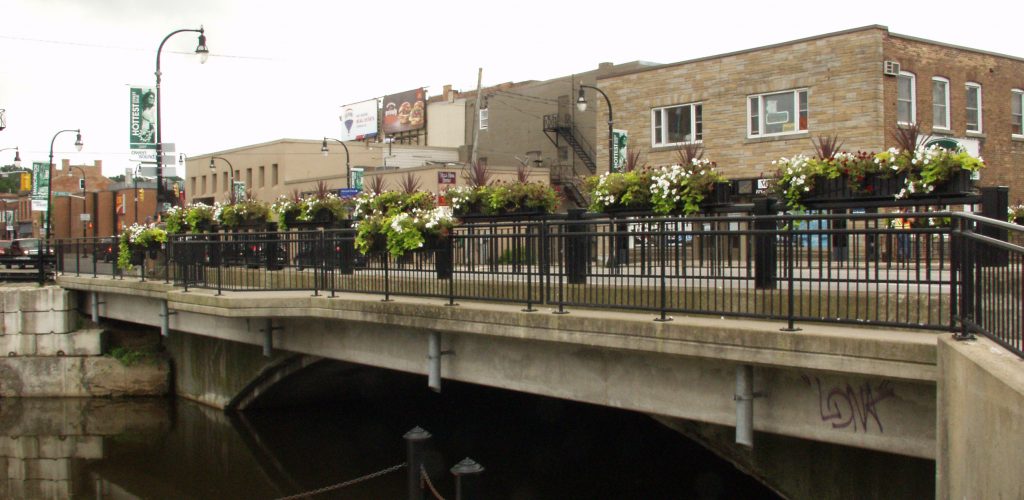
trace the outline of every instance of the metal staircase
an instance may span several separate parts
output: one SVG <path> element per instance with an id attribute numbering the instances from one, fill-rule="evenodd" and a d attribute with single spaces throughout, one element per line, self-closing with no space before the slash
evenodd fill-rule
<path id="1" fill-rule="evenodd" d="M 562 141 L 571 147 L 576 155 L 587 168 L 585 172 L 577 171 L 575 163 L 559 166 L 558 170 L 552 170 L 551 177 L 551 184 L 560 187 L 566 199 L 579 207 L 585 207 L 590 203 L 583 192 L 581 181 L 583 176 L 596 174 L 596 163 L 594 159 L 594 148 L 581 136 L 577 134 L 570 115 L 566 113 L 545 115 L 543 119 L 545 136 L 558 148 L 562 145 Z"/>

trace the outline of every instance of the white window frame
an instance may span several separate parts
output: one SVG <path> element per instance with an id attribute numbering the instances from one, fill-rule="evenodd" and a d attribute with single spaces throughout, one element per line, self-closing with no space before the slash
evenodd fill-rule
<path id="1" fill-rule="evenodd" d="M 969 133 L 983 133 L 983 111 L 982 85 L 975 82 L 967 82 L 965 85 L 965 130 Z M 977 130 L 970 129 L 966 119 L 967 105 L 967 94 L 969 94 L 972 88 L 977 90 Z"/>
<path id="2" fill-rule="evenodd" d="M 659 107 L 651 109 L 650 131 L 651 133 L 651 147 L 668 147 L 675 146 L 692 142 L 697 143 L 703 143 L 703 109 L 702 102 L 697 102 L 685 103 Z M 690 106 L 690 130 L 693 131 L 694 140 L 690 141 L 672 142 L 658 142 L 658 135 L 655 124 L 656 120 L 655 118 L 656 114 L 661 114 L 661 119 L 662 137 L 666 136 L 666 111 L 670 109 L 683 107 Z M 697 118 L 697 108 L 701 107 L 701 120 L 698 122 Z M 698 123 L 702 126 L 698 129 Z"/>
<path id="3" fill-rule="evenodd" d="M 897 78 L 897 86 L 896 99 L 897 105 L 896 110 L 897 114 L 896 119 L 898 125 L 911 125 L 917 123 L 916 114 L 916 75 L 913 73 L 904 71 L 900 71 L 899 75 Z M 901 120 L 899 113 L 899 104 L 901 101 L 899 95 L 899 84 L 901 78 L 910 78 L 910 121 Z"/>
<path id="4" fill-rule="evenodd" d="M 795 89 L 770 92 L 746 96 L 747 120 L 747 138 L 772 137 L 808 133 L 810 119 L 809 104 L 809 93 L 808 88 L 799 88 Z M 766 128 L 764 107 L 765 97 L 777 95 L 787 93 L 793 93 L 796 130 L 771 133 L 764 132 Z M 807 128 L 800 129 L 800 114 L 803 107 L 807 108 L 808 115 L 807 120 Z M 757 133 L 753 132 L 752 126 L 756 115 L 757 122 Z M 752 103 L 755 99 L 757 108 L 755 116 Z M 801 94 L 806 95 L 805 99 L 801 100 Z"/>
<path id="5" fill-rule="evenodd" d="M 950 120 L 950 84 L 949 80 L 943 77 L 932 77 L 932 109 L 933 117 L 932 128 L 935 130 L 949 131 L 951 129 Z M 944 86 L 944 102 L 942 103 L 944 112 L 944 121 L 945 125 L 937 125 L 935 118 L 935 108 L 936 104 L 934 96 L 934 89 L 935 83 L 942 83 Z"/>
<path id="6" fill-rule="evenodd" d="M 1024 89 L 1014 88 L 1011 91 L 1011 128 L 1012 126 L 1012 116 L 1013 118 L 1012 102 L 1016 101 L 1020 104 L 1021 110 L 1021 128 L 1016 130 L 1011 129 L 1011 136 L 1014 138 L 1024 139 Z"/>

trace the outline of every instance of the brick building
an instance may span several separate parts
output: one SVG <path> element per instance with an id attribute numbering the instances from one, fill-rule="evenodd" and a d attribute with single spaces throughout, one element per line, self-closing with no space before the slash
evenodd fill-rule
<path id="1" fill-rule="evenodd" d="M 877 151 L 896 145 L 891 133 L 899 123 L 914 122 L 934 137 L 953 138 L 971 151 L 982 155 L 988 164 L 979 185 L 1010 185 L 1010 200 L 1024 199 L 1024 131 L 1021 127 L 1021 102 L 1024 98 L 1024 59 L 893 34 L 884 26 L 870 26 L 742 51 L 653 67 L 599 78 L 598 85 L 614 103 L 614 128 L 628 131 L 630 151 L 641 151 L 649 165 L 676 163 L 678 144 L 697 140 L 705 145 L 705 157 L 716 161 L 725 175 L 732 178 L 770 176 L 774 170 L 770 162 L 781 157 L 813 152 L 811 137 L 838 134 L 847 150 Z M 607 142 L 597 140 L 598 166 L 608 165 Z M 597 124 L 607 120 L 604 107 L 597 103 Z"/>

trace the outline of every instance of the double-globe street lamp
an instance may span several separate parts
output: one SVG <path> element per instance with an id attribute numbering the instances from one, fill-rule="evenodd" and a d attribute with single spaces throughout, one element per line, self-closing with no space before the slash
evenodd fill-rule
<path id="1" fill-rule="evenodd" d="M 82 137 L 80 129 L 66 129 L 57 132 L 51 139 L 47 177 L 47 201 L 44 231 L 44 244 L 39 248 L 38 255 L 39 282 L 41 286 L 45 280 L 45 260 L 48 255 L 50 250 L 52 191 L 53 153 L 54 144 L 57 137 L 64 133 L 68 133 L 72 132 L 76 133 L 76 139 L 75 144 L 77 151 L 81 151 L 83 147 Z"/>
<path id="2" fill-rule="evenodd" d="M 577 102 L 576 101 L 577 109 L 581 112 L 586 111 L 587 105 L 584 92 L 584 88 L 589 88 L 595 90 L 603 96 L 608 106 L 608 144 L 609 166 L 609 172 L 614 171 L 615 162 L 613 152 L 614 148 L 613 125 L 613 120 L 612 105 L 610 100 L 606 94 L 599 88 L 592 86 L 580 84 Z"/>
<path id="3" fill-rule="evenodd" d="M 215 160 L 219 159 L 228 164 L 230 177 L 229 190 L 229 202 L 233 204 L 235 201 L 235 179 L 233 166 L 230 161 L 225 158 L 217 156 L 211 156 L 209 167 L 215 174 L 216 171 Z"/>
<path id="4" fill-rule="evenodd" d="M 345 188 L 351 188 L 351 177 L 350 158 L 349 151 L 346 144 L 342 141 L 338 139 L 324 137 L 321 149 L 322 154 L 326 157 L 329 153 L 327 142 L 328 140 L 332 140 L 342 145 L 345 151 L 346 157 L 345 171 L 346 177 L 346 181 Z"/>
<path id="5" fill-rule="evenodd" d="M 160 213 L 161 204 L 165 197 L 163 186 L 163 147 L 161 129 L 162 122 L 161 117 L 161 71 L 160 58 L 164 44 L 175 34 L 186 32 L 192 32 L 199 33 L 198 42 L 195 52 L 199 57 L 201 65 L 207 62 L 209 51 L 206 45 L 206 39 L 203 26 L 198 29 L 180 29 L 172 32 L 165 37 L 159 45 L 156 60 L 156 165 L 157 192 L 154 219 L 155 221 Z"/>

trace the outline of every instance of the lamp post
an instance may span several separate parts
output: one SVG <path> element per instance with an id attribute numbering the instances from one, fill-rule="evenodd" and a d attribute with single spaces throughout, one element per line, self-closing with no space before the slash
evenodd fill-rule
<path id="1" fill-rule="evenodd" d="M 235 203 L 235 199 L 234 172 L 233 166 L 230 161 L 225 158 L 217 156 L 212 156 L 210 160 L 209 168 L 213 171 L 216 169 L 215 164 L 215 160 L 218 159 L 223 161 L 228 164 L 229 168 L 230 176 L 229 193 L 229 200 L 231 204 Z"/>
<path id="2" fill-rule="evenodd" d="M 15 151 L 15 156 L 13 162 L 13 166 L 16 168 L 21 168 L 21 163 L 20 152 L 18 147 L 10 147 L 6 148 L 0 149 L 0 152 L 9 150 L 14 149 Z"/>
<path id="3" fill-rule="evenodd" d="M 76 133 L 76 140 L 74 144 L 79 152 L 82 150 L 83 144 L 80 129 L 66 129 L 57 132 L 53 137 L 50 144 L 48 170 L 47 175 L 47 204 L 44 231 L 44 245 L 41 245 L 38 254 L 39 284 L 42 285 L 45 279 L 45 256 L 48 256 L 50 247 L 51 221 L 52 189 L 53 153 L 54 144 L 57 137 L 64 133 L 72 132 Z"/>
<path id="4" fill-rule="evenodd" d="M 154 221 L 160 212 L 161 203 L 164 198 L 163 181 L 163 147 L 161 129 L 161 80 L 160 58 L 163 46 L 169 38 L 178 33 L 189 32 L 199 33 L 198 44 L 195 52 L 199 57 L 201 65 L 207 62 L 209 51 L 206 45 L 206 39 L 203 26 L 198 29 L 180 29 L 172 32 L 165 37 L 159 45 L 156 60 L 156 139 L 156 173 L 157 191 Z"/>
<path id="5" fill-rule="evenodd" d="M 68 173 L 68 177 L 72 177 L 72 169 L 77 169 L 81 175 L 79 182 L 82 201 L 82 214 L 86 213 L 86 175 L 84 169 L 78 166 L 69 165 Z M 68 207 L 69 217 L 68 219 L 69 235 L 70 237 L 71 218 L 71 204 L 69 200 Z M 82 237 L 86 238 L 86 225 L 84 220 L 81 220 L 82 224 Z"/>
<path id="6" fill-rule="evenodd" d="M 351 188 L 351 177 L 350 158 L 349 151 L 346 144 L 342 141 L 338 139 L 324 137 L 322 144 L 321 151 L 324 156 L 328 156 L 329 150 L 328 151 L 327 141 L 332 140 L 342 145 L 346 154 L 346 162 L 345 166 L 346 170 L 346 181 L 345 188 Z"/>
<path id="7" fill-rule="evenodd" d="M 613 127 L 613 115 L 611 102 L 607 95 L 599 88 L 592 86 L 580 84 L 577 102 L 577 109 L 582 112 L 586 111 L 587 105 L 583 88 L 589 88 L 595 90 L 603 96 L 608 106 L 608 143 L 609 165 L 609 172 L 614 171 L 614 159 L 613 150 L 614 146 Z"/>

